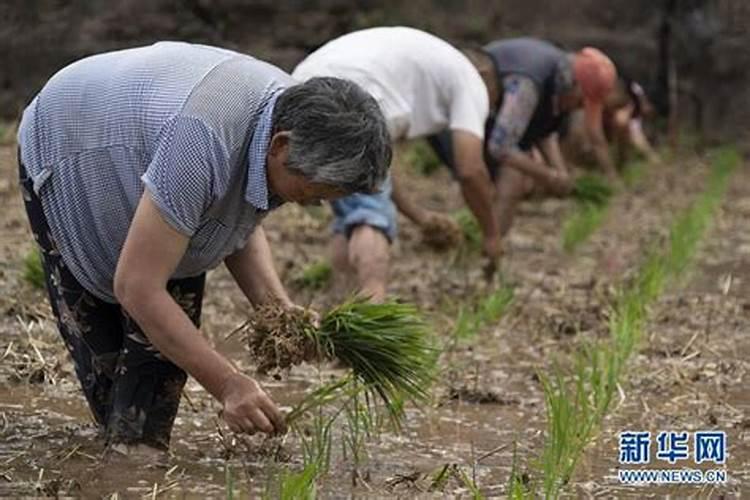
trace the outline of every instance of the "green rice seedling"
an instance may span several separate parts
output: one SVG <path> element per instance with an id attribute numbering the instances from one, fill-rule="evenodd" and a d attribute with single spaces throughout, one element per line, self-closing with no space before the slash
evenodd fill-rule
<path id="1" fill-rule="evenodd" d="M 479 305 L 478 312 L 480 319 L 481 325 L 488 325 L 497 322 L 502 316 L 514 299 L 514 289 L 508 286 L 502 285 L 482 300 Z"/>
<path id="2" fill-rule="evenodd" d="M 290 425 L 292 429 L 300 438 L 302 448 L 303 462 L 305 465 L 313 463 L 317 464 L 317 472 L 324 473 L 329 470 L 330 464 L 332 441 L 332 428 L 340 413 L 338 412 L 331 416 L 324 415 L 320 407 L 314 414 L 309 426 L 302 430 L 295 421 L 290 421 Z"/>
<path id="3" fill-rule="evenodd" d="M 585 203 L 578 205 L 574 213 L 567 219 L 563 222 L 562 237 L 562 245 L 564 250 L 569 253 L 573 252 L 582 243 L 588 239 L 601 224 L 608 209 L 604 206 Z"/>
<path id="4" fill-rule="evenodd" d="M 40 250 L 35 248 L 28 252 L 24 258 L 23 264 L 24 268 L 23 276 L 25 280 L 35 288 L 42 289 L 45 287 L 45 278 Z"/>
<path id="5" fill-rule="evenodd" d="M 451 472 L 453 468 L 453 464 L 449 463 L 445 463 L 433 476 L 429 487 L 429 491 L 444 491 L 447 482 L 451 476 Z"/>
<path id="6" fill-rule="evenodd" d="M 228 463 L 225 463 L 225 484 L 226 500 L 233 500 L 234 496 L 234 481 L 231 469 Z"/>
<path id="7" fill-rule="evenodd" d="M 465 305 L 461 305 L 459 310 L 454 328 L 454 335 L 456 339 L 462 340 L 470 338 L 476 335 L 480 328 L 479 320 L 477 314 Z"/>
<path id="8" fill-rule="evenodd" d="M 524 500 L 528 498 L 537 498 L 536 491 L 531 487 L 529 479 L 519 472 L 518 459 L 518 453 L 517 440 L 514 440 L 513 447 L 513 451 L 511 468 L 511 472 L 508 479 L 507 492 L 507 497 L 513 500 Z"/>
<path id="9" fill-rule="evenodd" d="M 413 171 L 421 175 L 428 176 L 432 174 L 438 170 L 442 164 L 440 160 L 426 141 L 425 140 L 415 141 L 409 145 L 404 155 L 404 159 L 407 165 L 409 165 Z"/>
<path id="10" fill-rule="evenodd" d="M 344 406 L 345 425 L 342 443 L 344 459 L 349 461 L 352 465 L 352 484 L 356 484 L 359 474 L 359 467 L 366 457 L 365 443 L 377 429 L 377 425 L 375 413 L 371 411 L 372 407 L 367 391 L 361 391 L 359 397 L 351 398 Z"/>
<path id="11" fill-rule="evenodd" d="M 607 204 L 614 193 L 613 189 L 602 176 L 588 174 L 578 177 L 575 182 L 571 195 L 577 202 L 598 206 L 602 206 Z"/>
<path id="12" fill-rule="evenodd" d="M 502 316 L 512 302 L 514 297 L 514 291 L 512 287 L 505 285 L 501 285 L 492 292 L 479 300 L 471 306 L 462 305 L 459 310 L 454 329 L 454 337 L 460 340 L 468 339 L 474 336 L 480 331 L 487 326 L 496 323 Z"/>
<path id="13" fill-rule="evenodd" d="M 469 210 L 464 208 L 454 213 L 454 218 L 461 228 L 463 235 L 464 247 L 470 251 L 477 252 L 481 249 L 482 239 L 482 234 L 480 226 L 473 214 Z"/>
<path id="14" fill-rule="evenodd" d="M 357 392 L 360 387 L 351 385 L 353 379 L 362 384 L 366 392 L 378 398 L 389 411 L 395 423 L 399 421 L 405 399 L 419 405 L 428 401 L 438 352 L 429 338 L 427 327 L 414 306 L 391 301 L 379 304 L 371 303 L 362 298 L 354 298 L 327 312 L 316 326 L 308 313 L 287 311 L 275 305 L 259 309 L 249 323 L 247 336 L 250 349 L 259 363 L 259 371 L 264 372 L 287 368 L 292 365 L 322 359 L 338 359 L 351 369 L 353 378 L 347 382 L 342 380 L 308 396 L 293 417 L 348 393 Z"/>
<path id="15" fill-rule="evenodd" d="M 294 284 L 299 287 L 314 290 L 319 290 L 324 288 L 330 282 L 332 275 L 332 268 L 329 262 L 325 261 L 317 261 L 306 266 L 298 276 L 293 279 Z"/>
<path id="16" fill-rule="evenodd" d="M 454 473 L 457 477 L 468 490 L 473 500 L 484 500 L 484 496 L 481 492 L 473 479 L 469 477 L 467 473 L 463 469 L 459 467 L 454 467 Z"/>
<path id="17" fill-rule="evenodd" d="M 320 473 L 318 462 L 311 462 L 304 465 L 302 471 L 292 471 L 288 467 L 282 470 L 272 483 L 266 490 L 263 497 L 268 500 L 313 500 L 317 497 L 316 486 L 316 481 Z"/>

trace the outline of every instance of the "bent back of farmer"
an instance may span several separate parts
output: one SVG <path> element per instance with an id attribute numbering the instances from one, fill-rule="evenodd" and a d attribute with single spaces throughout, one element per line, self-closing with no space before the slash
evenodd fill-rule
<path id="1" fill-rule="evenodd" d="M 294 81 L 280 70 L 264 62 L 221 49 L 176 43 L 159 43 L 154 46 L 98 55 L 73 64 L 56 74 L 27 108 L 20 129 L 21 159 L 45 209 L 52 234 L 64 261 L 78 281 L 102 300 L 114 302 L 113 280 L 117 261 L 138 202 L 146 186 L 160 212 L 173 227 L 191 239 L 185 256 L 173 273 L 174 278 L 187 277 L 218 265 L 235 246 L 242 245 L 256 224 L 278 200 L 269 200 L 262 183 L 240 194 L 244 176 L 265 176 L 263 160 L 244 154 L 266 103 Z M 218 93 L 224 93 L 221 106 L 214 106 Z M 249 168 L 241 168 L 242 161 L 259 162 Z"/>
<path id="2" fill-rule="evenodd" d="M 383 27 L 363 30 L 345 35 L 327 43 L 303 60 L 293 72 L 293 76 L 301 80 L 324 75 L 351 79 L 361 85 L 377 100 L 386 119 L 391 137 L 395 141 L 413 139 L 448 129 L 460 143 L 464 185 L 483 228 L 491 247 L 499 251 L 491 205 L 492 197 L 481 155 L 484 123 L 489 112 L 491 96 L 483 76 L 466 56 L 446 42 L 428 33 L 407 27 Z M 389 260 L 388 245 L 396 237 L 396 211 L 391 198 L 405 215 L 421 227 L 437 216 L 409 201 L 402 193 L 397 178 L 394 174 L 392 191 L 390 184 L 378 195 L 357 195 L 334 201 L 334 266 L 339 276 L 350 269 L 357 275 L 358 285 L 363 294 L 381 301 L 385 295 Z"/>
<path id="3" fill-rule="evenodd" d="M 605 98 L 614 81 L 614 67 L 609 59 L 596 49 L 586 48 L 576 53 L 569 53 L 546 41 L 533 38 L 514 38 L 495 41 L 485 46 L 482 53 L 494 66 L 501 96 L 496 110 L 487 122 L 485 138 L 485 160 L 498 187 L 498 203 L 501 235 L 505 235 L 511 226 L 517 202 L 536 184 L 557 195 L 565 195 L 571 188 L 570 178 L 557 141 L 557 132 L 562 126 L 564 117 L 573 110 L 583 106 L 593 134 L 602 139 L 604 148 L 599 156 L 606 171 L 613 171 L 602 130 L 602 107 Z M 430 143 L 444 162 L 450 166 L 454 161 L 446 133 L 430 137 Z M 537 146 L 543 154 L 531 154 Z"/>
<path id="4" fill-rule="evenodd" d="M 490 55 L 497 70 L 499 78 L 503 83 L 503 92 L 510 98 L 516 93 L 525 91 L 524 87 L 532 87 L 536 97 L 528 123 L 516 123 L 516 128 L 521 129 L 526 125 L 521 137 L 517 139 L 517 147 L 528 152 L 536 142 L 558 129 L 563 115 L 556 107 L 555 96 L 560 95 L 570 90 L 574 83 L 571 60 L 567 53 L 547 41 L 531 38 L 517 38 L 495 41 L 485 46 L 484 50 Z"/>
<path id="5" fill-rule="evenodd" d="M 267 213 L 287 201 L 307 203 L 360 191 L 374 192 L 386 177 L 391 154 L 388 133 L 377 103 L 355 83 L 325 77 L 298 85 L 284 72 L 252 57 L 214 47 L 169 42 L 93 56 L 72 64 L 54 75 L 26 109 L 19 130 L 19 174 L 27 213 L 42 256 L 50 302 L 90 408 L 112 449 L 166 450 L 187 372 L 221 402 L 223 418 L 237 432 L 284 432 L 284 416 L 265 392 L 210 346 L 198 331 L 206 271 L 224 262 L 250 303 L 276 302 L 294 308 L 273 267 L 269 246 L 260 223 Z"/>

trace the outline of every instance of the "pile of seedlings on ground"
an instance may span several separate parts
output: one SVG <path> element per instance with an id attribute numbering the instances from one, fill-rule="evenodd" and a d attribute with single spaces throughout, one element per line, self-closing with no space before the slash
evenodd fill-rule
<path id="1" fill-rule="evenodd" d="M 335 359 L 351 369 L 351 375 L 324 387 L 313 393 L 292 412 L 290 419 L 334 399 L 334 394 L 356 387 L 381 400 L 392 415 L 398 414 L 403 401 L 423 402 L 427 399 L 437 353 L 430 340 L 426 325 L 413 305 L 391 302 L 375 304 L 361 298 L 354 298 L 325 313 L 318 323 L 310 311 L 285 309 L 276 304 L 260 307 L 243 328 L 251 354 L 261 373 L 279 375 L 281 371 L 303 362 L 316 362 Z"/>

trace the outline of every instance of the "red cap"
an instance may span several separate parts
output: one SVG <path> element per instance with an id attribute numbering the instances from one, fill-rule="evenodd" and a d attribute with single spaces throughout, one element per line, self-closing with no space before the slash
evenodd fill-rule
<path id="1" fill-rule="evenodd" d="M 597 49 L 592 47 L 586 47 L 576 53 L 574 61 L 574 76 L 583 93 L 584 100 L 589 101 L 596 101 L 603 102 L 609 93 L 614 88 L 616 77 L 616 70 L 614 65 L 610 59 L 604 53 Z"/>

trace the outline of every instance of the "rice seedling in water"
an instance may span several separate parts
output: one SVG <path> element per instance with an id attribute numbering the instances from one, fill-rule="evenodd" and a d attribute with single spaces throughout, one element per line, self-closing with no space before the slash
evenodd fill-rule
<path id="1" fill-rule="evenodd" d="M 371 406 L 367 398 L 367 393 L 363 391 L 360 397 L 352 398 L 348 403 L 344 405 L 344 415 L 346 419 L 345 431 L 342 443 L 344 459 L 352 464 L 352 485 L 356 484 L 360 476 L 359 467 L 366 457 L 366 452 L 365 448 L 366 440 L 377 430 L 376 413 L 371 411 Z"/>
<path id="2" fill-rule="evenodd" d="M 234 496 L 234 481 L 232 473 L 229 465 L 225 462 L 225 484 L 226 500 L 233 500 Z"/>
<path id="3" fill-rule="evenodd" d="M 313 500 L 317 497 L 315 481 L 320 473 L 319 464 L 316 462 L 310 462 L 305 465 L 301 471 L 293 471 L 288 468 L 283 469 L 275 479 L 274 484 L 267 488 L 263 497 L 268 500 Z"/>
<path id="4" fill-rule="evenodd" d="M 260 308 L 249 322 L 247 338 L 250 349 L 257 361 L 260 372 L 284 369 L 301 362 L 325 359 L 338 359 L 351 369 L 353 377 L 350 381 L 343 380 L 322 388 L 300 404 L 301 410 L 293 413 L 299 414 L 353 390 L 350 383 L 353 379 L 361 383 L 366 392 L 379 398 L 397 422 L 405 400 L 420 404 L 427 401 L 438 352 L 429 339 L 427 327 L 414 306 L 393 302 L 374 304 L 360 298 L 355 298 L 327 312 L 316 327 L 309 313 L 298 311 L 286 311 L 276 305 Z"/>
<path id="5" fill-rule="evenodd" d="M 332 266 L 326 261 L 318 261 L 306 266 L 298 276 L 293 279 L 294 284 L 299 287 L 314 290 L 319 290 L 323 288 L 329 283 L 332 276 Z"/>
<path id="6" fill-rule="evenodd" d="M 459 310 L 454 331 L 455 337 L 459 339 L 466 339 L 472 337 L 488 325 L 495 323 L 499 320 L 512 302 L 514 297 L 514 292 L 511 286 L 501 285 L 494 291 L 481 299 L 472 306 L 462 306 Z"/>
<path id="7" fill-rule="evenodd" d="M 470 495 L 473 500 L 484 500 L 484 496 L 481 492 L 473 479 L 469 477 L 465 471 L 461 468 L 456 467 L 455 472 L 458 478 L 469 491 Z"/>
<path id="8" fill-rule="evenodd" d="M 38 248 L 35 248 L 27 253 L 23 260 L 24 269 L 23 278 L 36 289 L 43 289 L 45 286 L 45 277 L 42 264 L 41 254 Z"/>

